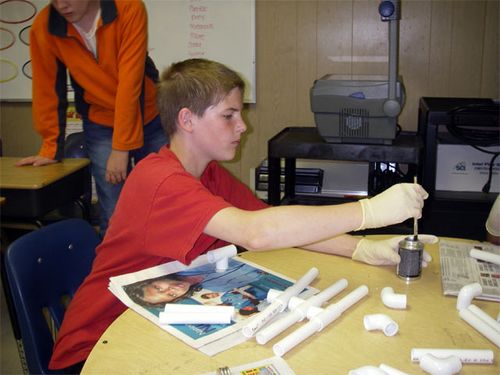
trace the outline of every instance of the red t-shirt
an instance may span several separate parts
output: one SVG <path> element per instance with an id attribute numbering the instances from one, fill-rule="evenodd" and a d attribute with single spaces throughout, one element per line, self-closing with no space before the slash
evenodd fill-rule
<path id="1" fill-rule="evenodd" d="M 66 368 L 87 358 L 96 342 L 106 329 L 127 307 L 108 290 L 109 277 L 137 271 L 174 260 L 189 264 L 193 259 L 211 249 L 227 244 L 203 233 L 203 229 L 216 212 L 224 208 L 232 206 L 254 211 L 268 206 L 256 198 L 250 190 L 216 162 L 209 163 L 200 180 L 187 173 L 177 158 L 166 146 L 157 153 L 150 154 L 134 168 L 127 179 L 117 204 L 104 240 L 97 248 L 92 270 L 78 290 L 67 311 L 56 341 L 49 368 L 54 369 Z"/>

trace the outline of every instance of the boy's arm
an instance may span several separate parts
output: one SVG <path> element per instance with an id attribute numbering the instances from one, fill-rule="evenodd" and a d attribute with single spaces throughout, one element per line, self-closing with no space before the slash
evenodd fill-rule
<path id="1" fill-rule="evenodd" d="M 302 247 L 328 239 L 353 230 L 359 227 L 362 221 L 362 212 L 359 202 L 338 205 L 324 206 L 288 206 L 272 207 L 255 211 L 247 211 L 232 207 L 225 208 L 216 213 L 207 224 L 204 232 L 212 236 L 243 247 L 250 250 L 267 250 L 277 248 Z"/>
<path id="2" fill-rule="evenodd" d="M 140 3 L 129 3 L 124 9 L 120 16 L 122 19 L 120 23 L 121 27 L 120 45 L 117 58 L 118 64 L 117 70 L 119 71 L 115 104 L 115 114 L 113 130 L 112 148 L 115 150 L 126 151 L 143 146 L 143 123 L 140 97 L 144 79 L 144 73 L 147 51 L 147 16 L 144 4 Z"/>
<path id="3" fill-rule="evenodd" d="M 339 236 L 345 233 L 361 229 L 379 227 L 401 222 L 411 217 L 420 217 L 424 199 L 428 196 L 423 188 L 416 184 L 397 184 L 375 197 L 358 202 L 326 206 L 287 206 L 273 207 L 256 211 L 246 211 L 231 207 L 223 209 L 214 215 L 205 228 L 205 233 L 224 240 L 244 247 L 250 250 L 266 250 L 275 248 L 298 247 L 305 247 L 313 250 L 347 256 L 351 256 L 358 244 L 358 240 L 349 236 Z"/>
<path id="4" fill-rule="evenodd" d="M 57 58 L 51 49 L 51 43 L 45 30 L 47 26 L 47 10 L 45 9 L 35 20 L 30 31 L 30 52 L 32 71 L 32 103 L 33 121 L 35 129 L 42 138 L 42 144 L 38 155 L 31 158 L 25 158 L 19 165 L 31 164 L 42 165 L 55 161 L 63 157 L 63 144 L 66 122 L 66 67 Z"/>

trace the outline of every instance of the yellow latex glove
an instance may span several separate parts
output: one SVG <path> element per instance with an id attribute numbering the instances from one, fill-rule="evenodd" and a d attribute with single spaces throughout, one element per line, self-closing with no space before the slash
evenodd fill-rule
<path id="1" fill-rule="evenodd" d="M 402 235 L 383 240 L 371 240 L 364 238 L 359 241 L 352 255 L 352 259 L 358 261 L 373 265 L 394 265 L 400 263 L 400 257 L 398 253 L 399 242 L 409 235 Z M 418 239 L 425 244 L 433 244 L 438 242 L 438 238 L 433 235 L 424 235 L 418 235 Z M 424 249 L 422 264 L 425 268 L 432 258 Z"/>
<path id="2" fill-rule="evenodd" d="M 428 197 L 428 193 L 418 184 L 404 183 L 400 183 L 392 186 L 388 189 L 370 199 L 364 199 L 360 200 L 363 213 L 363 220 L 358 230 L 369 228 L 376 228 L 399 223 L 409 218 L 420 218 L 425 199 Z"/>

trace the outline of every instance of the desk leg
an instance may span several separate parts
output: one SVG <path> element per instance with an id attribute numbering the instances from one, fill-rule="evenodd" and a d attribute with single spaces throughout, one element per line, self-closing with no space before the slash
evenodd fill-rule
<path id="1" fill-rule="evenodd" d="M 280 205 L 280 175 L 281 171 L 280 162 L 280 158 L 269 157 L 268 160 L 268 203 L 271 205 Z"/>
<path id="2" fill-rule="evenodd" d="M 285 181 L 284 196 L 292 200 L 295 196 L 296 176 L 296 158 L 285 158 Z"/>

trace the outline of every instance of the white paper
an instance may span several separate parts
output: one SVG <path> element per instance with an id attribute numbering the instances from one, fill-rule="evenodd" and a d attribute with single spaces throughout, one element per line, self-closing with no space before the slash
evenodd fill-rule
<path id="1" fill-rule="evenodd" d="M 486 262 L 470 257 L 469 253 L 472 248 L 490 252 L 494 254 L 500 255 L 500 246 L 496 246 L 485 242 L 479 242 L 469 243 L 447 240 L 440 240 L 439 249 L 441 265 L 442 286 L 444 295 L 452 295 L 457 296 L 461 288 L 466 285 L 478 282 L 483 289 L 483 293 L 475 298 L 487 300 L 500 301 L 500 266 L 492 263 Z"/>

